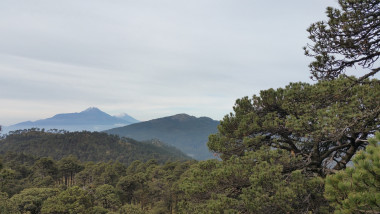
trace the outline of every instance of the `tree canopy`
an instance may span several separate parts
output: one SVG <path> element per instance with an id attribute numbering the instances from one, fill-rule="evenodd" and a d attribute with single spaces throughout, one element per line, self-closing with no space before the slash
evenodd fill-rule
<path id="1" fill-rule="evenodd" d="M 208 147 L 224 160 L 234 156 L 242 156 L 246 151 L 259 149 L 263 145 L 287 150 L 296 156 L 300 156 L 303 160 L 297 168 L 303 168 L 324 176 L 330 170 L 338 170 L 343 169 L 357 151 L 364 147 L 368 136 L 378 130 L 380 122 L 380 85 L 377 80 L 367 80 L 362 84 L 358 84 L 347 89 L 343 96 L 340 91 L 351 83 L 351 79 L 342 77 L 331 81 L 321 81 L 313 85 L 305 83 L 292 83 L 284 88 L 262 90 L 259 97 L 254 95 L 252 99 L 246 97 L 237 100 L 234 108 L 234 113 L 225 116 L 218 128 L 219 132 L 209 137 Z"/>
<path id="2" fill-rule="evenodd" d="M 359 66 L 365 69 L 371 69 L 358 80 L 361 80 L 378 72 L 380 69 L 379 65 L 374 64 L 380 56 L 380 0 L 338 0 L 340 9 L 328 7 L 326 12 L 328 17 L 328 22 L 322 21 L 314 23 L 308 28 L 309 38 L 313 43 L 304 48 L 307 56 L 314 57 L 314 61 L 309 65 L 313 77 L 317 79 L 333 79 L 344 73 L 348 67 Z"/>
<path id="3" fill-rule="evenodd" d="M 38 156 L 39 157 L 45 157 L 49 156 L 57 160 L 70 155 L 76 156 L 80 161 L 104 161 L 117 160 L 123 163 L 128 164 L 136 160 L 141 160 L 145 161 L 154 158 L 163 163 L 169 160 L 185 160 L 190 158 L 179 150 L 157 140 L 142 142 L 127 138 L 121 138 L 117 136 L 104 133 L 83 131 L 84 132 L 70 132 L 54 130 L 45 131 L 35 128 L 31 128 L 33 129 L 12 131 L 2 139 L 0 137 L 0 153 L 13 152 L 21 153 L 22 152 Z"/>
<path id="4" fill-rule="evenodd" d="M 380 132 L 378 132 L 375 138 L 370 139 L 370 145 L 363 151 L 356 155 L 353 161 L 355 165 L 326 178 L 325 195 L 335 209 L 336 213 L 380 213 L 380 145 L 379 147 L 380 139 Z"/>
<path id="5" fill-rule="evenodd" d="M 300 170 L 284 173 L 284 166 L 294 165 L 298 162 L 288 151 L 279 149 L 275 150 L 263 145 L 259 150 L 246 152 L 243 156 L 233 156 L 228 159 L 223 161 L 213 160 L 204 161 L 194 165 L 183 175 L 179 185 L 179 190 L 183 191 L 183 198 L 179 205 L 180 209 L 180 213 L 266 213 L 270 214 L 275 213 L 299 213 L 316 212 L 320 213 L 327 205 L 324 200 L 322 195 L 321 188 L 323 184 L 319 178 L 308 179 L 302 174 Z"/>

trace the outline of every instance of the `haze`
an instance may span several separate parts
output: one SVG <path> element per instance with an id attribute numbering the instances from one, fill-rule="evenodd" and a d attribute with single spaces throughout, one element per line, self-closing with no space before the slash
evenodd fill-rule
<path id="1" fill-rule="evenodd" d="M 327 0 L 260 1 L 254 0 L 231 1 L 221 0 L 195 0 L 191 1 L 179 0 L 100 1 L 96 0 L 73 1 L 21 0 L 1 0 L 0 8 L 0 124 L 8 125 L 27 120 L 33 120 L 50 117 L 57 113 L 78 112 L 93 105 L 112 115 L 125 112 L 139 120 L 146 120 L 181 113 L 185 113 L 196 116 L 206 116 L 219 120 L 231 111 L 236 99 L 245 96 L 256 94 L 265 89 L 282 87 L 291 82 L 303 81 L 312 82 L 309 78 L 310 74 L 307 66 L 311 59 L 303 55 L 302 47 L 308 42 L 306 29 L 311 23 L 326 19 L 324 12 L 327 6 L 335 5 L 335 1 Z"/>

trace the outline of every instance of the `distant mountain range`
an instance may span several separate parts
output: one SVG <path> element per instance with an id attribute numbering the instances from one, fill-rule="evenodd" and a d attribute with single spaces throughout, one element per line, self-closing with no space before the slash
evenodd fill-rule
<path id="1" fill-rule="evenodd" d="M 2 134 L 6 134 L 10 131 L 30 129 L 31 128 L 38 128 L 47 130 L 52 129 L 71 131 L 99 131 L 106 130 L 104 132 L 134 139 L 140 141 L 148 141 L 157 139 L 161 141 L 177 148 L 192 158 L 199 160 L 203 160 L 213 158 L 206 145 L 209 135 L 217 132 L 217 127 L 219 122 L 207 117 L 201 117 L 199 118 L 185 114 L 179 114 L 172 116 L 156 119 L 144 122 L 140 122 L 127 114 L 123 114 L 116 116 L 112 116 L 94 107 L 92 107 L 78 113 L 68 113 L 58 114 L 50 118 L 33 121 L 27 121 L 3 128 Z"/>
<path id="2" fill-rule="evenodd" d="M 58 114 L 50 118 L 33 121 L 29 121 L 23 122 L 10 126 L 4 128 L 4 133 L 15 130 L 32 128 L 34 127 L 48 129 L 63 129 L 69 131 L 80 131 L 84 130 L 91 131 L 99 131 L 108 129 L 127 125 L 135 123 L 139 121 L 132 117 L 126 114 L 124 114 L 117 116 L 112 116 L 102 111 L 95 107 L 91 107 L 79 113 L 68 113 Z"/>
<path id="3" fill-rule="evenodd" d="M 206 144 L 208 140 L 209 135 L 217 132 L 217 127 L 219 122 L 207 117 L 202 117 L 198 118 L 184 114 L 180 114 L 171 116 L 133 124 L 104 131 L 104 132 L 134 139 L 142 141 L 152 139 L 158 139 L 170 145 L 174 146 L 195 159 L 202 160 L 213 158 L 212 154 L 209 151 Z"/>

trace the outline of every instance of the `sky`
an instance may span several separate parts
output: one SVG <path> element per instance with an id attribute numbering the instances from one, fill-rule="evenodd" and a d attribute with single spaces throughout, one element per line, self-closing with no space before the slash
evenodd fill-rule
<path id="1" fill-rule="evenodd" d="M 205 116 L 220 120 L 231 111 L 236 99 L 257 94 L 262 90 L 283 87 L 290 83 L 299 81 L 312 83 L 308 66 L 312 59 L 305 56 L 302 47 L 309 43 L 307 29 L 311 23 L 327 19 L 325 14 L 326 6 L 336 6 L 336 0 L 291 0 L 287 1 L 261 0 L 119 0 L 68 0 L 62 1 L 40 0 L 0 0 L 0 124 L 8 126 L 23 121 L 47 118 L 59 113 L 79 112 L 89 107 L 97 107 L 112 115 L 126 113 L 141 121 L 183 113 L 199 117 Z"/>

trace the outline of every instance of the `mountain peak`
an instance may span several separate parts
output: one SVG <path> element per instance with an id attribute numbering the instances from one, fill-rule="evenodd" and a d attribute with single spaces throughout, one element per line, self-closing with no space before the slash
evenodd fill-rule
<path id="1" fill-rule="evenodd" d="M 102 111 L 96 107 L 89 107 L 83 111 L 74 113 L 65 113 L 57 114 L 50 118 L 43 119 L 32 122 L 24 122 L 16 124 L 12 126 L 12 130 L 29 128 L 34 127 L 49 129 L 55 128 L 58 129 L 63 129 L 73 131 L 79 131 L 84 130 L 93 131 L 97 131 L 134 123 L 136 121 L 132 121 L 132 119 L 128 120 L 121 118 L 114 117 Z"/>
<path id="2" fill-rule="evenodd" d="M 177 114 L 170 116 L 151 120 L 108 130 L 105 131 L 106 133 L 119 135 L 122 136 L 143 141 L 151 139 L 158 139 L 163 142 L 167 143 L 180 149 L 193 158 L 201 160 L 208 159 L 213 157 L 209 151 L 206 143 L 210 134 L 216 133 L 219 122 L 205 117 L 198 118 L 187 114 Z"/>
<path id="3" fill-rule="evenodd" d="M 101 112 L 101 110 L 99 108 L 95 107 L 90 107 L 81 112 L 82 113 L 88 112 L 86 113 L 91 112 Z"/>
<path id="4" fill-rule="evenodd" d="M 181 114 L 177 114 L 170 117 L 175 120 L 184 121 L 192 118 L 196 118 L 193 116 L 191 116 L 187 114 L 183 113 Z"/>

